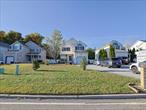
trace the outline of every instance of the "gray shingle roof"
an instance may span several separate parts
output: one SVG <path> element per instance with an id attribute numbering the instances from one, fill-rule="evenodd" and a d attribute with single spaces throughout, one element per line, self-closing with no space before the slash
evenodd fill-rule
<path id="1" fill-rule="evenodd" d="M 8 49 L 9 45 L 9 44 L 2 42 L 0 42 L 0 47 L 7 47 Z"/>

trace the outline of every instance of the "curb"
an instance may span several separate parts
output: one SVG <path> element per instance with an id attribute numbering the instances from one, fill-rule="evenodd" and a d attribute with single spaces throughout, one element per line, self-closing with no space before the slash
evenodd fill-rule
<path id="1" fill-rule="evenodd" d="M 14 95 L 4 94 L 0 94 L 0 98 L 15 99 L 22 99 L 20 98 L 25 99 L 138 99 L 145 98 L 146 100 L 146 94 L 119 94 L 103 95 Z"/>

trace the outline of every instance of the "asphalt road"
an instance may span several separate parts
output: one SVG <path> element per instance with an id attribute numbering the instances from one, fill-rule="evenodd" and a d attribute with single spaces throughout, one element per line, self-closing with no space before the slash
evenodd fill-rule
<path id="1" fill-rule="evenodd" d="M 59 100 L 54 99 L 50 100 L 50 99 L 43 100 L 37 99 L 0 99 L 0 110 L 146 110 L 146 99 L 125 99 L 127 100 L 119 99 L 114 100 L 108 99 L 108 100 L 103 99 L 97 100 L 94 99 L 90 100 L 72 99 L 57 99 Z"/>
<path id="2" fill-rule="evenodd" d="M 140 78 L 140 74 L 135 74 L 130 71 L 132 70 L 129 70 L 129 66 L 128 65 L 124 65 L 120 68 L 113 68 L 103 67 L 95 65 L 89 65 L 88 64 L 87 69 L 91 69 L 103 72 L 109 72 L 107 73 L 117 74 L 123 76 L 130 77 L 138 79 Z"/>

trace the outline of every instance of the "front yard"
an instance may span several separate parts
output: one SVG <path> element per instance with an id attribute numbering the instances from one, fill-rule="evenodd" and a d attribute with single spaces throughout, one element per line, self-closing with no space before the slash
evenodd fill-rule
<path id="1" fill-rule="evenodd" d="M 97 94 L 118 93 L 134 93 L 128 87 L 128 83 L 132 82 L 133 83 L 139 83 L 139 81 L 135 79 L 116 75 L 108 73 L 99 72 L 92 70 L 90 70 L 82 71 L 79 66 L 69 65 L 41 65 L 41 67 L 39 70 L 35 71 L 32 70 L 32 65 L 30 64 L 21 64 L 20 67 L 20 75 L 14 75 L 15 71 L 15 65 L 8 65 L 2 66 L 6 69 L 6 73 L 4 75 L 0 75 L 0 93 L 4 93 L 33 94 L 84 94 Z"/>

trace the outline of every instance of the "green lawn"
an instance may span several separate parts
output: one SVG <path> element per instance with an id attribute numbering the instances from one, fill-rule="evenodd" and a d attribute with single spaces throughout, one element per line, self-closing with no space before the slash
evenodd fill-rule
<path id="1" fill-rule="evenodd" d="M 139 83 L 139 81 L 135 79 L 126 77 L 124 77 L 112 74 L 94 71 L 95 70 L 90 70 L 82 71 L 79 66 L 69 65 L 41 65 L 41 67 L 39 70 L 35 71 L 32 70 L 32 65 L 30 64 L 21 64 L 20 67 L 20 71 L 21 75 L 14 75 L 15 69 L 15 65 L 8 65 L 2 66 L 6 69 L 6 73 L 4 75 L 0 75 L 0 93 L 9 93 L 30 94 L 97 94 L 118 93 L 134 93 L 128 87 L 128 83 Z"/>

